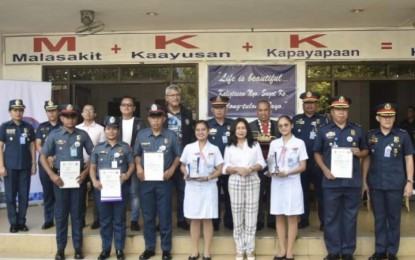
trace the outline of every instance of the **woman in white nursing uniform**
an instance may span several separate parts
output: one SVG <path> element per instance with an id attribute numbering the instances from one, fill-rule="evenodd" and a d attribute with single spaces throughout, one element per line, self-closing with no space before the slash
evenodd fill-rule
<path id="1" fill-rule="evenodd" d="M 191 219 L 190 231 L 192 242 L 192 251 L 189 260 L 195 260 L 199 258 L 199 241 L 201 226 L 203 224 L 203 233 L 205 246 L 203 260 L 211 260 L 210 251 L 213 234 L 213 228 L 212 219 L 218 218 L 218 201 L 217 178 L 221 175 L 223 163 L 223 159 L 218 147 L 210 143 L 208 140 L 209 127 L 206 121 L 201 120 L 196 122 L 195 127 L 196 142 L 186 145 L 180 158 L 181 164 L 181 170 L 184 175 L 186 181 L 184 203 L 184 214 L 186 218 Z"/>
<path id="2" fill-rule="evenodd" d="M 289 116 L 280 116 L 277 122 L 281 137 L 271 142 L 268 157 L 268 162 L 270 166 L 270 174 L 272 174 L 270 211 L 272 215 L 276 215 L 277 234 L 279 243 L 280 254 L 275 256 L 273 260 L 281 260 L 283 259 L 290 260 L 294 259 L 294 245 L 297 234 L 298 216 L 304 213 L 304 208 L 302 188 L 301 184 L 300 173 L 304 171 L 306 167 L 306 161 L 308 158 L 305 145 L 302 140 L 297 138 L 292 134 L 293 122 Z M 288 233 L 286 229 L 286 220 L 288 223 Z"/>

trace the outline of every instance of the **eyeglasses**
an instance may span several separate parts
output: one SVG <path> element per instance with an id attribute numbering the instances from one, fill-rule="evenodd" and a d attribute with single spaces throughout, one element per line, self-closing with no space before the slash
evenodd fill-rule
<path id="1" fill-rule="evenodd" d="M 171 95 L 167 95 L 165 96 L 172 97 L 181 97 L 181 95 L 179 94 L 169 94 Z"/>
<path id="2" fill-rule="evenodd" d="M 278 125 L 279 128 L 286 127 L 290 126 L 290 124 L 286 123 L 288 124 L 282 124 Z"/>
<path id="3" fill-rule="evenodd" d="M 120 105 L 123 107 L 132 107 L 135 105 L 131 104 L 123 103 Z"/>

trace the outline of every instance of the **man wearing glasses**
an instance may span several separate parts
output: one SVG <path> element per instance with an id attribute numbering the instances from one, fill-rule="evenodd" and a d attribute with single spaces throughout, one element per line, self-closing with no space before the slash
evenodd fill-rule
<path id="1" fill-rule="evenodd" d="M 181 103 L 181 89 L 176 85 L 169 85 L 165 91 L 165 97 L 167 108 L 167 112 L 168 120 L 166 120 L 164 127 L 175 132 L 181 144 L 181 150 L 188 144 L 194 141 L 194 122 L 191 111 L 184 107 Z M 184 216 L 183 207 L 185 183 L 179 166 L 172 177 L 173 185 L 175 186 L 177 195 L 177 226 L 189 231 L 190 227 L 186 221 Z"/>
<path id="2" fill-rule="evenodd" d="M 96 113 L 95 108 L 92 104 L 86 104 L 83 108 L 81 115 L 84 121 L 76 126 L 76 128 L 81 129 L 87 132 L 95 148 L 98 143 L 105 141 L 105 135 L 103 126 L 100 125 L 95 122 Z M 94 210 L 93 214 L 94 220 L 91 226 L 91 229 L 96 229 L 100 227 L 99 214 L 99 210 L 98 203 L 94 203 Z M 85 226 L 86 206 L 86 195 L 87 189 L 84 189 L 85 193 L 83 195 L 82 210 L 82 214 L 83 220 L 82 225 Z M 85 162 L 89 161 L 89 157 L 85 150 L 84 150 L 83 154 Z M 84 183 L 87 185 L 87 182 L 91 182 L 89 176 Z"/>
<path id="3" fill-rule="evenodd" d="M 127 143 L 133 148 L 138 131 L 146 127 L 144 121 L 134 116 L 136 108 L 134 104 L 134 97 L 126 96 L 122 98 L 120 106 L 121 120 L 119 139 Z M 131 179 L 130 189 L 131 201 L 131 223 L 130 227 L 131 231 L 139 231 L 140 229 L 138 222 L 140 206 L 139 195 L 139 183 L 137 175 L 133 172 Z"/>

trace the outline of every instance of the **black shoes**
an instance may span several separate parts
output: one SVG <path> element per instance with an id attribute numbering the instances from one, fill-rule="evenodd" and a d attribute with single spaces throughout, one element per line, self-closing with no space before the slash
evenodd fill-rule
<path id="1" fill-rule="evenodd" d="M 276 256 L 272 259 L 275 260 L 285 260 L 286 258 L 286 256 Z"/>
<path id="2" fill-rule="evenodd" d="M 155 255 L 155 252 L 154 251 L 146 250 L 139 256 L 139 260 L 147 260 L 151 258 L 151 257 Z"/>
<path id="3" fill-rule="evenodd" d="M 391 260 L 398 260 L 398 257 L 394 254 L 388 254 L 388 258 L 386 259 Z"/>
<path id="4" fill-rule="evenodd" d="M 301 220 L 298 224 L 298 229 L 303 229 L 309 226 L 310 224 L 308 220 Z"/>
<path id="5" fill-rule="evenodd" d="M 264 226 L 264 223 L 262 222 L 257 222 L 257 231 L 262 230 Z"/>
<path id="6" fill-rule="evenodd" d="M 77 259 L 83 259 L 84 257 L 83 252 L 82 254 L 82 250 L 78 249 L 76 249 L 75 252 L 74 258 Z"/>
<path id="7" fill-rule="evenodd" d="M 92 225 L 91 224 L 91 229 L 94 230 L 100 228 L 100 222 L 98 221 L 94 221 Z"/>
<path id="8" fill-rule="evenodd" d="M 110 251 L 102 251 L 98 257 L 97 259 L 100 260 L 105 260 L 109 258 L 110 256 Z"/>
<path id="9" fill-rule="evenodd" d="M 65 260 L 65 258 L 64 251 L 62 250 L 58 250 L 55 255 L 55 260 Z"/>
<path id="10" fill-rule="evenodd" d="M 325 260 L 340 260 L 342 259 L 340 254 L 331 254 L 327 255 L 324 259 Z"/>
<path id="11" fill-rule="evenodd" d="M 140 231 L 140 227 L 138 223 L 138 221 L 131 221 L 131 223 L 130 227 L 131 231 Z"/>
<path id="12" fill-rule="evenodd" d="M 117 260 L 124 260 L 125 258 L 125 256 L 123 250 L 116 250 L 116 252 Z"/>
<path id="13" fill-rule="evenodd" d="M 169 253 L 171 252 L 163 251 L 162 256 L 162 260 L 168 260 L 172 259 L 172 255 Z"/>
<path id="14" fill-rule="evenodd" d="M 388 259 L 388 257 L 386 253 L 374 253 L 373 255 L 368 258 L 368 260 L 383 260 Z"/>
<path id="15" fill-rule="evenodd" d="M 11 234 L 12 233 L 17 233 L 19 229 L 17 225 L 11 225 L 9 230 Z"/>
<path id="16" fill-rule="evenodd" d="M 342 254 L 342 260 L 354 260 L 354 258 L 352 254 Z"/>
<path id="17" fill-rule="evenodd" d="M 18 230 L 21 231 L 25 232 L 29 231 L 28 227 L 24 224 L 20 224 L 19 226 L 18 224 Z"/>
<path id="18" fill-rule="evenodd" d="M 188 260 L 195 260 L 199 259 L 200 255 L 198 252 L 197 256 L 190 256 L 189 255 Z"/>
<path id="19" fill-rule="evenodd" d="M 53 222 L 46 222 L 42 225 L 41 229 L 42 227 L 42 230 L 45 230 L 50 228 L 54 226 Z"/>
<path id="20" fill-rule="evenodd" d="M 188 221 L 183 220 L 185 221 L 181 221 L 177 222 L 177 226 L 183 229 L 184 230 L 190 230 L 190 225 L 186 222 Z"/>

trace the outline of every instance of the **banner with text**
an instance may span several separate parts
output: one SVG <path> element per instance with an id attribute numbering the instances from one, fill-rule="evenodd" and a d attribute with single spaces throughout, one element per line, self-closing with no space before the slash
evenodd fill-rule
<path id="1" fill-rule="evenodd" d="M 209 98 L 217 95 L 229 97 L 230 101 L 228 105 L 227 117 L 256 117 L 256 104 L 262 100 L 270 101 L 272 117 L 277 117 L 281 115 L 289 115 L 291 116 L 295 114 L 296 94 L 296 67 L 293 65 L 256 65 L 234 66 L 225 66 L 220 65 L 216 66 L 209 66 L 208 73 L 208 94 Z M 209 108 L 209 116 L 213 116 Z"/>

